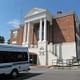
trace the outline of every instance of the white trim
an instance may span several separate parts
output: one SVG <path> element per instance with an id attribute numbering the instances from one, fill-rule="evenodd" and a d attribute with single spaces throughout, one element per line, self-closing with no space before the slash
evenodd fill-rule
<path id="1" fill-rule="evenodd" d="M 24 24 L 24 28 L 23 39 L 23 43 L 21 44 L 25 44 L 26 40 L 26 31 L 27 33 L 26 29 L 27 25 L 26 27 L 26 23 Z"/>
<path id="2" fill-rule="evenodd" d="M 47 21 L 45 17 L 44 20 L 44 41 L 46 41 L 46 37 L 47 37 L 46 35 L 47 31 L 46 33 L 47 29 L 47 22 L 45 21 Z"/>
<path id="3" fill-rule="evenodd" d="M 30 28 L 30 22 L 28 22 L 27 34 L 27 43 L 26 41 L 27 45 L 29 45 L 29 40 Z"/>
<path id="4" fill-rule="evenodd" d="M 42 19 L 40 19 L 40 23 L 39 30 L 39 41 L 42 41 Z"/>
<path id="5" fill-rule="evenodd" d="M 16 41 L 12 41 L 12 44 L 16 44 Z"/>
<path id="6" fill-rule="evenodd" d="M 17 36 L 18 31 L 16 30 L 14 31 L 13 32 L 13 37 L 16 38 Z"/>
<path id="7" fill-rule="evenodd" d="M 21 51 L 19 52 L 25 51 L 23 52 L 28 51 L 28 48 L 27 47 L 23 47 L 19 45 L 10 45 L 12 44 L 8 45 L 0 44 L 0 51 Z"/>
<path id="8" fill-rule="evenodd" d="M 45 18 L 50 21 L 50 24 L 52 22 L 52 18 L 51 14 L 47 11 L 49 10 L 43 9 L 35 8 L 31 10 L 25 17 L 25 22 L 29 22 L 41 19 L 41 18 Z"/>
<path id="9" fill-rule="evenodd" d="M 25 17 L 25 22 L 29 22 L 41 19 L 41 18 L 45 18 L 46 17 L 46 13 L 40 13 L 26 18 Z"/>
<path id="10" fill-rule="evenodd" d="M 76 37 L 80 40 L 80 36 L 76 33 Z"/>
<path id="11" fill-rule="evenodd" d="M 46 9 L 37 8 L 33 8 L 25 17 L 25 18 L 28 17 L 35 15 L 39 13 L 41 13 L 47 11 Z"/>

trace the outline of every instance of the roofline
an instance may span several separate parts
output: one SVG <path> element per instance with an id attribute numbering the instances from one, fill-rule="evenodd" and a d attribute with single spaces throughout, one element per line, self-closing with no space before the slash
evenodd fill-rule
<path id="1" fill-rule="evenodd" d="M 28 51 L 28 47 L 19 45 L 15 45 L 7 44 L 0 44 L 0 51 L 8 51 L 21 52 L 27 52 Z"/>
<path id="2" fill-rule="evenodd" d="M 45 12 L 48 10 L 44 8 L 34 8 L 36 7 L 32 8 L 27 14 L 28 14 L 34 9 L 42 9 L 43 10 L 44 9 L 44 13 Z M 29 17 L 31 17 L 26 15 L 25 14 L 24 19 Z M 36 15 L 35 13 L 34 15 L 30 15 L 32 16 Z"/>
<path id="3" fill-rule="evenodd" d="M 12 29 L 9 31 L 18 31 L 19 28 L 14 28 L 16 29 Z"/>
<path id="4" fill-rule="evenodd" d="M 22 24 L 18 25 L 18 27 L 13 29 L 11 29 L 11 31 L 15 31 L 19 29 L 19 28 L 24 26 L 23 22 Z"/>
<path id="5" fill-rule="evenodd" d="M 4 46 L 11 47 L 25 47 L 21 45 L 17 45 L 9 44 L 1 44 L 0 42 L 0 46 Z"/>
<path id="6" fill-rule="evenodd" d="M 76 14 L 75 11 L 71 11 L 73 12 L 63 13 L 62 13 L 58 15 L 58 14 L 54 16 L 53 15 L 53 19 L 64 17 L 69 15 Z"/>

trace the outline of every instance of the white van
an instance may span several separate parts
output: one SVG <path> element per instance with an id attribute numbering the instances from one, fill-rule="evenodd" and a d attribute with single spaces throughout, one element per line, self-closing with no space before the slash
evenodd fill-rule
<path id="1" fill-rule="evenodd" d="M 30 66 L 29 61 L 29 57 L 28 48 L 26 47 L 24 47 L 16 45 L 15 46 L 13 45 L 4 45 L 0 44 L 0 74 L 9 74 L 14 77 L 17 77 L 19 73 L 19 72 L 23 71 L 27 71 L 31 69 L 29 68 Z"/>

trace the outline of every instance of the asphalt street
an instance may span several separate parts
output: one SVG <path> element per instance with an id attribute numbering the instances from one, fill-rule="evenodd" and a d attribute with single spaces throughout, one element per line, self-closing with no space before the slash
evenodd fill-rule
<path id="1" fill-rule="evenodd" d="M 75 70 L 65 69 L 67 70 L 63 69 L 58 69 L 60 70 L 56 69 L 57 70 L 53 69 L 45 68 L 35 67 L 31 67 L 31 69 L 27 74 L 26 72 L 22 73 L 15 79 L 11 79 L 10 76 L 5 76 L 3 77 L 1 76 L 0 80 L 80 80 L 80 69 Z"/>

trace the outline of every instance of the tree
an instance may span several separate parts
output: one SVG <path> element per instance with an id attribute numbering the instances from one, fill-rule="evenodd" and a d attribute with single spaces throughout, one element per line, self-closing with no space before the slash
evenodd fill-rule
<path id="1" fill-rule="evenodd" d="M 2 36 L 0 36 L 0 43 L 5 43 L 5 38 Z"/>
<path id="2" fill-rule="evenodd" d="M 9 44 L 10 44 L 10 39 L 6 42 Z"/>

